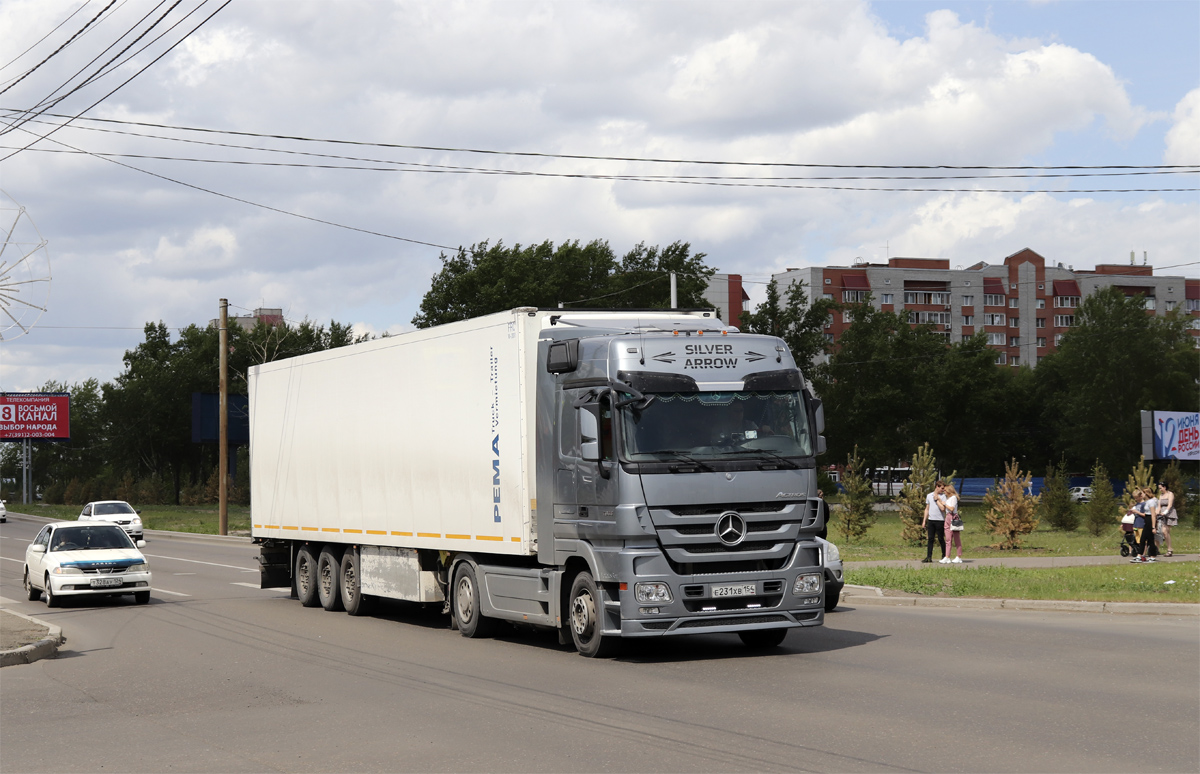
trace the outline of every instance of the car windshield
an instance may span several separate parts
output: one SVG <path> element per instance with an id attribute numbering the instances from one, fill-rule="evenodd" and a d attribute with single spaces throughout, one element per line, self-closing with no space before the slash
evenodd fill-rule
<path id="1" fill-rule="evenodd" d="M 94 525 L 74 527 L 65 527 L 55 530 L 50 541 L 50 551 L 62 551 L 133 548 L 135 547 L 124 531 L 118 526 Z"/>
<path id="2" fill-rule="evenodd" d="M 94 507 L 93 515 L 109 515 L 132 514 L 136 511 L 128 504 L 124 502 L 113 502 L 111 503 L 97 503 Z"/>
<path id="3" fill-rule="evenodd" d="M 629 461 L 660 461 L 673 458 L 717 460 L 812 456 L 812 446 L 805 406 L 801 394 L 795 391 L 750 392 L 656 393 L 622 412 L 623 452 Z"/>

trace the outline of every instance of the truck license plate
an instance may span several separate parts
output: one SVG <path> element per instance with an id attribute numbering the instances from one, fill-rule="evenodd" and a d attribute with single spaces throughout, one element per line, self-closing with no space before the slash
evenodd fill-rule
<path id="1" fill-rule="evenodd" d="M 712 597 L 751 596 L 755 595 L 756 591 L 756 585 L 752 583 L 746 584 L 715 586 L 712 587 L 711 592 Z"/>
<path id="2" fill-rule="evenodd" d="M 124 579 L 120 577 L 105 577 L 92 579 L 90 582 L 92 588 L 117 587 L 123 585 Z"/>

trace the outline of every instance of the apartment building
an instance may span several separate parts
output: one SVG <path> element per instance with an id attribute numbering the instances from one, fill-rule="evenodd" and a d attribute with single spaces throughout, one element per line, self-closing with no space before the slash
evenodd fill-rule
<path id="1" fill-rule="evenodd" d="M 245 315 L 232 315 L 228 317 L 228 323 L 230 327 L 236 325 L 250 332 L 259 322 L 272 326 L 282 325 L 284 321 L 282 308 L 260 308 L 255 309 L 252 313 Z M 209 321 L 209 327 L 219 327 L 219 319 L 214 318 Z"/>
<path id="2" fill-rule="evenodd" d="M 710 279 L 703 295 L 704 299 L 713 305 L 719 312 L 721 320 L 731 325 L 738 325 L 743 311 L 747 310 L 746 302 L 750 300 L 743 287 L 741 274 L 714 274 Z"/>
<path id="3" fill-rule="evenodd" d="M 794 281 L 802 281 L 810 298 L 823 298 L 843 303 L 858 303 L 870 298 L 874 308 L 886 311 L 905 311 L 911 325 L 931 323 L 952 343 L 983 331 L 996 354 L 997 365 L 1036 365 L 1041 358 L 1054 351 L 1063 336 L 1075 323 L 1075 312 L 1083 298 L 1109 286 L 1117 286 L 1128 296 L 1143 295 L 1147 313 L 1161 315 L 1178 308 L 1193 317 L 1193 336 L 1200 347 L 1200 279 L 1154 275 L 1152 265 L 1102 264 L 1091 270 L 1075 270 L 1060 263 L 1048 265 L 1045 258 L 1027 247 L 1005 258 L 1002 264 L 978 263 L 967 268 L 951 269 L 947 259 L 892 258 L 885 264 L 862 263 L 847 267 L 834 266 L 793 269 L 773 276 L 782 291 Z M 826 338 L 833 344 L 850 323 L 849 311 L 832 314 L 826 327 Z"/>

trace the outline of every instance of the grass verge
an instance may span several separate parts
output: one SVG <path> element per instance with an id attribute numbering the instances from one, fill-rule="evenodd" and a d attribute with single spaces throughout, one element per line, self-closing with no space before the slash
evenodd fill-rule
<path id="1" fill-rule="evenodd" d="M 1032 569 L 992 566 L 970 568 L 959 566 L 936 566 L 921 569 L 874 567 L 846 571 L 846 582 L 925 596 L 1129 602 L 1167 602 L 1200 603 L 1200 561 L 1135 565 L 1129 564 Z"/>
<path id="2" fill-rule="evenodd" d="M 145 529 L 216 535 L 219 531 L 219 515 L 217 505 L 189 506 L 135 506 L 141 510 L 140 515 Z M 37 504 L 33 505 L 17 505 L 9 510 L 45 517 L 64 520 L 76 520 L 82 508 L 78 506 Z M 248 507 L 231 505 L 228 509 L 228 528 L 230 534 L 239 533 L 250 534 L 250 511 Z"/>

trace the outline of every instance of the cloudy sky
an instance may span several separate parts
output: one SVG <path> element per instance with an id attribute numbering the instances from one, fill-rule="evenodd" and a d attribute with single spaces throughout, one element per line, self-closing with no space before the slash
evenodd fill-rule
<path id="1" fill-rule="evenodd" d="M 1169 275 L 1200 274 L 1200 193 L 1200 174 L 1046 177 L 1050 170 L 894 170 L 883 166 L 1035 167 L 1200 165 L 1200 2 L 498 2 L 321 2 L 234 0 L 187 37 L 223 0 L 91 0 L 0 0 L 0 212 L 26 260 L 20 269 L 36 280 L 47 257 L 53 276 L 48 308 L 29 334 L 0 342 L 0 390 L 33 390 L 49 379 L 69 382 L 116 377 L 147 320 L 177 328 L 211 319 L 224 296 L 239 314 L 258 306 L 283 307 L 288 319 L 349 322 L 369 332 L 405 331 L 439 263 L 440 246 L 606 239 L 621 254 L 637 243 L 689 242 L 716 268 L 761 283 L 786 268 L 910 255 L 948 259 L 952 266 L 999 260 L 1025 246 L 1078 269 L 1127 260 L 1132 249 Z M 967 176 L 937 180 L 810 179 L 897 176 Z M 26 324 L 38 317 L 21 306 L 8 307 Z M 20 286 L 35 301 L 43 282 Z"/>

